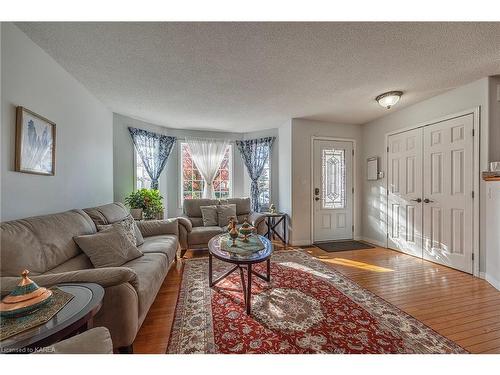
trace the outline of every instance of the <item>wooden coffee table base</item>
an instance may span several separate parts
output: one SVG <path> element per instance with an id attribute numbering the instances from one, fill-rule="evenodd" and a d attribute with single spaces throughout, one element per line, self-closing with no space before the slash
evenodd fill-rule
<path id="1" fill-rule="evenodd" d="M 228 271 L 213 281 L 213 269 L 212 265 L 213 257 L 209 251 L 209 286 L 214 287 L 218 283 L 224 279 L 237 270 L 239 270 L 241 279 L 242 286 L 245 305 L 246 314 L 249 315 L 251 314 L 251 295 L 252 275 L 256 276 L 269 283 L 271 279 L 270 269 L 271 263 L 270 258 L 267 259 L 266 262 L 267 275 L 263 275 L 253 270 L 251 265 L 256 263 L 241 264 L 237 264 L 232 268 Z M 245 276 L 244 269 L 246 269 L 246 277 L 247 281 L 245 283 Z"/>

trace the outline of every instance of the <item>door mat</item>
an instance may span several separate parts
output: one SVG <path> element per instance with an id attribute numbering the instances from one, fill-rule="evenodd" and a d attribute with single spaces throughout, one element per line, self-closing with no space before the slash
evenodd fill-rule
<path id="1" fill-rule="evenodd" d="M 374 246 L 358 241 L 348 240 L 350 241 L 334 241 L 314 243 L 314 245 L 325 251 L 330 252 L 334 252 L 354 250 L 367 249 L 375 248 Z"/>

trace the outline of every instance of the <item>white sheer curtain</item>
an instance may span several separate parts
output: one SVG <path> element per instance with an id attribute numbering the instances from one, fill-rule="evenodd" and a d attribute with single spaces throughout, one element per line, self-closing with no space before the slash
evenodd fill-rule
<path id="1" fill-rule="evenodd" d="M 215 196 L 213 189 L 213 181 L 217 174 L 220 165 L 224 157 L 226 149 L 229 144 L 229 141 L 224 139 L 210 139 L 190 138 L 186 138 L 186 142 L 189 146 L 192 158 L 201 175 L 205 181 L 203 194 L 203 198 L 214 198 Z"/>

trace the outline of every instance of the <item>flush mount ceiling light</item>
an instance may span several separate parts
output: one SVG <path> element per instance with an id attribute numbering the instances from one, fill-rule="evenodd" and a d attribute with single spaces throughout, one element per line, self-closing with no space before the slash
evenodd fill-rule
<path id="1" fill-rule="evenodd" d="M 399 101 L 403 93 L 402 91 L 390 91 L 377 96 L 375 99 L 381 106 L 387 109 L 389 109 Z"/>

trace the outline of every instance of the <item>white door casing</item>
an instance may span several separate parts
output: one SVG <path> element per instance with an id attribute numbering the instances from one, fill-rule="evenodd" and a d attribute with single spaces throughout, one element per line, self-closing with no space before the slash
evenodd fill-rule
<path id="1" fill-rule="evenodd" d="M 353 237 L 353 141 L 340 141 L 313 139 L 313 189 L 312 193 L 313 207 L 313 242 L 354 238 Z"/>
<path id="2" fill-rule="evenodd" d="M 472 194 L 474 185 L 473 166 L 473 114 L 467 115 L 424 127 L 423 132 L 423 139 L 424 154 L 423 163 L 425 172 L 423 193 L 424 203 L 424 232 L 423 255 L 425 259 L 449 266 L 472 274 L 473 233 L 474 215 Z"/>
<path id="3" fill-rule="evenodd" d="M 388 247 L 415 256 L 422 257 L 422 139 L 422 129 L 420 128 L 389 136 L 388 150 Z"/>

